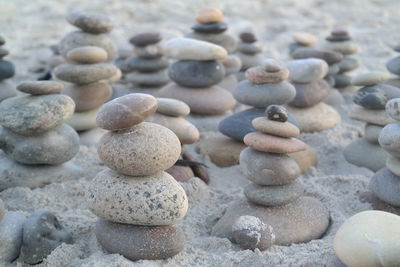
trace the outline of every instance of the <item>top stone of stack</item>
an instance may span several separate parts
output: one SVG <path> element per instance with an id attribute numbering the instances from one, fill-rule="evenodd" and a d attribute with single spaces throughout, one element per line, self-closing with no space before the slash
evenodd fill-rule
<path id="1" fill-rule="evenodd" d="M 144 33 L 140 33 L 135 35 L 129 40 L 131 44 L 135 45 L 133 46 L 144 47 L 148 45 L 155 44 L 161 41 L 162 39 L 161 35 L 158 33 L 150 32 L 146 32 Z"/>
<path id="2" fill-rule="evenodd" d="M 350 55 L 358 52 L 359 50 L 359 46 L 351 41 L 351 38 L 347 30 L 343 29 L 336 29 L 332 31 L 330 36 L 326 37 L 327 44 L 326 42 L 325 47 L 325 48 L 329 50 L 334 50 L 332 51 L 338 52 L 344 55 Z"/>
<path id="3" fill-rule="evenodd" d="M 221 22 L 223 20 L 224 16 L 221 10 L 216 8 L 205 8 L 198 13 L 196 17 L 196 21 L 202 24 L 206 24 L 215 23 Z"/>
<path id="4" fill-rule="evenodd" d="M 90 12 L 75 11 L 68 14 L 66 18 L 69 23 L 79 28 L 85 32 L 97 34 L 104 33 L 110 33 L 113 28 L 113 24 L 111 20 L 106 16 L 98 13 Z"/>
<path id="5" fill-rule="evenodd" d="M 38 95 L 53 94 L 61 92 L 64 88 L 64 86 L 62 83 L 54 81 L 29 81 L 27 82 L 23 82 L 17 86 L 17 90 L 18 90 L 25 93 L 33 95 Z"/>

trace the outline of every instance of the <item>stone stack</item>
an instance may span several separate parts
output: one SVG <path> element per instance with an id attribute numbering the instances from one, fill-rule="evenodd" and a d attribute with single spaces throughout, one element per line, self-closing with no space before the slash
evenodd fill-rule
<path id="1" fill-rule="evenodd" d="M 397 76 L 400 76 L 400 56 L 398 56 L 388 61 L 386 65 L 387 70 L 393 74 Z M 386 83 L 400 88 L 400 77 L 396 77 L 396 78 L 389 79 Z M 395 52 L 400 53 L 400 45 L 398 45 L 393 48 Z"/>
<path id="2" fill-rule="evenodd" d="M 330 36 L 326 37 L 326 41 L 327 41 L 323 47 L 325 49 L 337 52 L 342 54 L 343 58 L 338 64 L 339 69 L 338 73 L 334 75 L 335 83 L 335 88 L 343 90 L 347 87 L 351 85 L 351 77 L 346 73 L 356 69 L 359 65 L 359 61 L 351 56 L 359 51 L 359 46 L 352 41 L 347 30 L 341 29 L 336 29 L 332 31 Z"/>
<path id="3" fill-rule="evenodd" d="M 160 33 L 147 32 L 145 33 L 141 33 L 134 36 L 130 39 L 130 43 L 134 46 L 134 56 L 128 58 L 125 62 L 125 71 L 127 71 L 126 80 L 134 85 L 150 87 L 159 87 L 163 86 L 169 82 L 167 70 L 170 62 L 164 58 L 160 50 L 159 44 L 162 39 Z"/>
<path id="4" fill-rule="evenodd" d="M 294 42 L 289 44 L 289 54 L 291 55 L 299 48 L 309 48 L 313 46 L 316 42 L 317 40 L 315 36 L 311 34 L 304 32 L 295 32 L 292 37 L 293 37 Z"/>
<path id="5" fill-rule="evenodd" d="M 289 111 L 298 123 L 301 132 L 319 132 L 330 128 L 340 122 L 340 115 L 331 107 L 321 102 L 330 92 L 330 86 L 323 78 L 328 74 L 328 64 L 323 60 L 316 58 L 307 58 L 288 61 L 287 66 L 290 73 L 289 78 L 296 90 L 296 96 L 289 104 Z"/>
<path id="6" fill-rule="evenodd" d="M 272 105 L 266 109 L 266 116 L 256 118 L 251 122 L 258 131 L 247 134 L 244 138 L 244 142 L 248 147 L 240 153 L 240 165 L 244 174 L 252 183 L 244 188 L 245 199 L 233 202 L 222 217 L 212 229 L 212 235 L 229 238 L 245 249 L 257 249 L 264 250 L 273 244 L 282 245 L 305 242 L 318 238 L 325 232 L 329 224 L 329 213 L 322 205 L 319 200 L 308 197 L 303 197 L 304 189 L 301 183 L 295 180 L 301 173 L 299 166 L 288 154 L 305 150 L 307 145 L 295 138 L 300 133 L 299 128 L 287 121 L 288 115 L 285 109 L 281 106 Z M 258 229 L 242 227 L 236 227 L 236 221 L 242 220 L 242 216 L 251 216 L 259 219 L 263 226 Z M 265 228 L 270 230 L 265 232 Z"/>
<path id="7" fill-rule="evenodd" d="M 35 82 L 25 82 L 16 87 L 19 91 L 29 94 L 24 96 L 9 98 L 0 103 L 0 147 L 6 155 L 1 155 L 0 174 L 0 190 L 17 186 L 23 186 L 33 188 L 65 179 L 77 178 L 82 175 L 83 170 L 69 161 L 79 152 L 79 136 L 70 126 L 64 123 L 73 113 L 75 105 L 72 99 L 65 95 L 57 94 L 64 88 L 62 83 L 51 81 L 37 81 Z"/>
<path id="8" fill-rule="evenodd" d="M 163 43 L 163 49 L 164 55 L 177 61 L 170 66 L 169 71 L 169 77 L 174 82 L 164 87 L 158 92 L 157 96 L 161 97 L 177 99 L 184 102 L 189 106 L 192 113 L 207 115 L 214 115 L 221 114 L 233 108 L 236 103 L 230 92 L 216 85 L 225 77 L 225 71 L 224 66 L 219 62 L 227 56 L 226 50 L 220 46 L 211 43 L 193 39 L 185 38 L 175 38 Z"/>
<path id="9" fill-rule="evenodd" d="M 348 116 L 352 119 L 365 122 L 365 135 L 360 139 L 354 141 L 347 146 L 344 150 L 345 159 L 349 162 L 360 167 L 365 167 L 375 172 L 384 167 L 386 162 L 387 154 L 379 145 L 378 141 L 380 132 L 385 125 L 395 122 L 385 111 L 385 106 L 388 100 L 400 97 L 400 89 L 383 83 L 390 76 L 386 73 L 378 72 L 369 72 L 371 73 L 361 74 L 353 78 L 352 84 L 356 86 L 363 86 L 353 95 L 353 101 L 356 105 Z"/>
<path id="10" fill-rule="evenodd" d="M 101 160 L 108 168 L 98 174 L 93 180 L 88 192 L 88 205 L 91 211 L 100 218 L 96 225 L 96 236 L 98 241 L 108 252 L 120 254 L 131 260 L 148 259 L 152 260 L 169 258 L 180 252 L 183 248 L 185 243 L 185 236 L 183 230 L 173 224 L 178 220 L 183 218 L 188 208 L 188 201 L 184 190 L 175 179 L 164 171 L 172 166 L 180 156 L 181 148 L 179 139 L 172 131 L 160 125 L 144 121 L 157 110 L 157 101 L 153 96 L 142 94 L 129 94 L 113 100 L 105 104 L 100 110 L 97 117 L 98 126 L 109 131 L 102 138 L 98 146 L 98 153 Z"/>
<path id="11" fill-rule="evenodd" d="M 238 75 L 239 80 L 245 79 L 245 74 L 244 76 L 246 70 L 252 67 L 257 66 L 262 64 L 262 54 L 261 56 L 262 51 L 261 47 L 257 43 L 257 39 L 254 34 L 254 33 L 245 31 L 239 34 L 240 41 L 238 42 L 236 55 L 239 57 L 242 63 L 241 69 Z"/>
<path id="12" fill-rule="evenodd" d="M 6 41 L 5 40 L 1 35 L 0 37 L 0 102 L 5 99 L 11 97 L 16 96 L 17 92 L 13 84 L 6 80 L 13 77 L 15 73 L 15 68 L 13 63 L 9 61 L 2 59 L 9 54 L 9 51 L 3 47 Z"/>

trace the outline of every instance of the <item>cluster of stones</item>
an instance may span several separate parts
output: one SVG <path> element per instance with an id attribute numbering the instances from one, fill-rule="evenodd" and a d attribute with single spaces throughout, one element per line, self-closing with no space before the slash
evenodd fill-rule
<path id="1" fill-rule="evenodd" d="M 6 80 L 9 79 L 13 77 L 15 73 L 15 68 L 13 63 L 9 61 L 2 59 L 9 54 L 9 51 L 3 47 L 6 41 L 5 40 L 1 35 L 0 37 L 0 102 L 5 99 L 11 97 L 15 96 L 17 94 L 14 85 L 10 82 Z"/>
<path id="2" fill-rule="evenodd" d="M 7 211 L 1 199 L 0 200 L 0 264 L 3 266 L 11 263 L 19 257 L 27 264 L 37 264 L 41 262 L 57 247 L 63 243 L 71 244 L 73 242 L 72 233 L 61 224 L 53 213 L 45 209 L 37 209 L 32 215 L 27 218 L 22 212 L 16 211 Z"/>
<path id="3" fill-rule="evenodd" d="M 365 167 L 375 172 L 384 167 L 386 162 L 387 154 L 379 145 L 379 135 L 383 127 L 388 124 L 395 122 L 385 111 L 385 106 L 388 100 L 400 97 L 400 89 L 383 83 L 388 79 L 389 74 L 381 72 L 369 72 L 371 73 L 361 74 L 353 78 L 352 84 L 356 86 L 363 86 L 353 96 L 353 101 L 356 105 L 348 116 L 352 119 L 366 122 L 365 127 L 365 135 L 360 139 L 354 141 L 347 146 L 344 150 L 345 159 L 349 162 L 360 167 Z"/>
<path id="4" fill-rule="evenodd" d="M 334 51 L 343 54 L 343 59 L 337 64 L 338 70 L 337 74 L 333 75 L 335 87 L 339 89 L 343 89 L 351 85 L 351 77 L 345 73 L 355 70 L 359 65 L 359 61 L 351 56 L 359 51 L 359 46 L 351 41 L 348 31 L 343 29 L 336 29 L 332 31 L 330 36 L 326 37 L 326 42 L 323 49 Z"/>
<path id="5" fill-rule="evenodd" d="M 293 37 L 294 42 L 290 43 L 289 46 L 289 53 L 292 54 L 298 49 L 301 48 L 308 48 L 313 47 L 317 40 L 315 36 L 311 34 L 304 32 L 295 32 L 292 37 Z"/>
<path id="6" fill-rule="evenodd" d="M 169 82 L 167 71 L 170 62 L 163 57 L 159 44 L 162 39 L 160 33 L 145 32 L 147 33 L 141 33 L 134 36 L 130 39 L 130 43 L 134 45 L 134 53 L 135 55 L 126 59 L 124 65 L 124 72 L 126 72 L 126 80 L 131 83 L 141 86 L 158 87 L 163 86 Z"/>
<path id="7" fill-rule="evenodd" d="M 88 200 L 89 209 L 96 215 L 101 218 L 97 223 L 95 232 L 98 241 L 108 252 L 120 254 L 131 260 L 146 259 L 165 259 L 178 253 L 183 249 L 185 242 L 185 236 L 182 229 L 173 224 L 185 216 L 188 206 L 188 201 L 184 190 L 174 178 L 164 171 L 172 166 L 179 158 L 181 151 L 180 141 L 172 131 L 160 125 L 144 121 L 157 110 L 157 100 L 150 95 L 142 94 L 129 94 L 113 100 L 103 105 L 98 114 L 97 119 L 98 126 L 109 131 L 101 139 L 98 146 L 98 154 L 101 160 L 108 168 L 98 173 L 89 187 Z"/>
<path id="8" fill-rule="evenodd" d="M 121 74 L 119 69 L 107 61 L 113 60 L 116 56 L 116 49 L 114 43 L 106 34 L 112 30 L 113 25 L 108 17 L 96 13 L 74 12 L 67 16 L 67 21 L 81 30 L 70 33 L 60 42 L 60 53 L 67 59 L 68 63 L 57 66 L 54 70 L 55 76 L 59 79 L 69 83 L 62 93 L 71 97 L 76 104 L 75 113 L 67 122 L 77 131 L 89 130 L 96 127 L 96 115 L 100 106 L 108 100 L 112 94 L 112 89 L 107 82 L 118 80 Z"/>
<path id="9" fill-rule="evenodd" d="M 256 249 L 265 250 L 274 244 L 281 245 L 288 245 L 293 243 L 306 242 L 319 237 L 325 232 L 329 224 L 329 214 L 319 201 L 313 198 L 302 196 L 304 191 L 302 184 L 296 180 L 301 173 L 299 166 L 288 154 L 305 150 L 308 146 L 296 138 L 300 133 L 299 128 L 287 121 L 288 115 L 285 108 L 281 106 L 271 105 L 266 109 L 266 116 L 256 118 L 251 122 L 258 131 L 247 134 L 244 138 L 244 142 L 248 147 L 240 153 L 240 165 L 244 174 L 252 183 L 244 188 L 246 198 L 232 203 L 223 216 L 212 229 L 212 235 L 229 238 L 245 249 Z M 257 225 L 247 225 L 241 216 L 254 217 L 259 220 Z"/>
<path id="10" fill-rule="evenodd" d="M 175 38 L 165 42 L 162 46 L 164 55 L 177 61 L 170 66 L 168 74 L 173 83 L 168 84 L 159 91 L 157 96 L 161 97 L 177 99 L 184 102 L 189 106 L 192 113 L 207 115 L 214 115 L 221 114 L 231 109 L 235 106 L 236 102 L 229 91 L 217 86 L 225 76 L 225 67 L 219 62 L 227 56 L 226 50 L 222 47 L 211 43 L 193 39 L 185 38 Z"/>
<path id="11" fill-rule="evenodd" d="M 65 179 L 77 178 L 82 175 L 82 169 L 69 161 L 79 152 L 79 136 L 70 126 L 64 123 L 73 113 L 75 105 L 72 99 L 66 95 L 56 94 L 63 89 L 63 84 L 55 81 L 38 81 L 34 82 L 25 82 L 18 85 L 17 89 L 30 95 L 8 98 L 0 103 L 0 147 L 6 155 L 1 155 L 0 174 L 0 190 L 17 186 L 24 186 L 32 188 L 42 186 L 48 183 Z"/>
<path id="12" fill-rule="evenodd" d="M 260 46 L 257 44 L 257 40 L 253 32 L 242 32 L 239 36 L 240 40 L 237 45 L 237 49 L 236 54 L 240 59 L 242 64 L 240 71 L 238 75 L 239 80 L 243 80 L 245 77 L 245 71 L 252 67 L 257 66 L 262 64 L 262 58 L 261 54 L 262 50 Z"/>
<path id="13" fill-rule="evenodd" d="M 288 61 L 287 66 L 290 73 L 289 78 L 296 91 L 296 96 L 289 104 L 289 111 L 298 123 L 301 132 L 319 132 L 330 128 L 340 122 L 340 115 L 332 108 L 324 103 L 320 102 L 330 93 L 330 86 L 324 79 L 328 72 L 329 66 L 324 60 L 317 58 L 307 58 Z"/>
<path id="14" fill-rule="evenodd" d="M 386 65 L 387 70 L 393 74 L 397 76 L 400 76 L 400 56 L 398 56 L 388 61 Z M 396 87 L 399 87 L 400 89 L 400 77 L 396 77 L 388 80 L 387 83 Z M 400 45 L 398 45 L 394 47 L 394 51 L 398 53 L 400 53 Z"/>

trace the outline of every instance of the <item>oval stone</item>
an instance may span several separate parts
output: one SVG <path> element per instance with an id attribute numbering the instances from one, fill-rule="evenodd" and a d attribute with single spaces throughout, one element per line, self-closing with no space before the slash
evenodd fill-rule
<path id="1" fill-rule="evenodd" d="M 257 66 L 255 67 L 249 68 L 245 73 L 245 75 L 246 79 L 247 79 L 254 84 L 275 83 L 279 83 L 289 78 L 289 73 L 288 69 L 284 68 L 281 69 L 277 71 L 271 72 L 267 71 L 264 66 Z"/>
<path id="2" fill-rule="evenodd" d="M 67 86 L 62 93 L 71 97 L 74 101 L 76 106 L 75 109 L 76 112 L 86 111 L 97 108 L 107 101 L 111 97 L 112 93 L 112 89 L 105 81 L 100 83 L 92 83 L 84 85 L 76 85 L 72 84 Z"/>
<path id="3" fill-rule="evenodd" d="M 289 61 L 287 64 L 287 68 L 288 68 L 290 73 L 289 75 L 289 79 L 294 82 L 301 83 L 309 83 L 316 80 L 322 79 L 328 72 L 329 67 L 327 63 L 323 60 L 315 58 L 308 58 L 306 59 L 301 59 Z"/>
<path id="4" fill-rule="evenodd" d="M 148 176 L 133 177 L 120 174 L 108 169 L 97 174 L 90 185 L 88 195 L 88 207 L 94 214 L 104 219 L 119 223 L 139 225 L 150 225 L 155 226 L 172 224 L 184 217 L 188 208 L 188 200 L 185 191 L 182 187 L 172 176 L 165 172 L 161 172 Z"/>
<path id="5" fill-rule="evenodd" d="M 81 47 L 75 48 L 71 50 L 67 53 L 67 58 L 72 61 L 79 63 L 86 64 L 92 64 L 99 63 L 107 61 L 107 56 L 108 58 L 107 52 L 103 49 L 99 47 L 95 46 L 83 46 Z"/>
<path id="6" fill-rule="evenodd" d="M 216 22 L 221 22 L 223 19 L 223 13 L 220 9 L 216 8 L 208 7 L 210 8 L 205 8 L 198 13 L 196 17 L 197 22 L 204 24 L 206 24 Z"/>
<path id="7" fill-rule="evenodd" d="M 183 116 L 190 114 L 190 110 L 189 106 L 185 103 L 181 101 L 175 99 L 169 98 L 156 98 L 158 103 L 157 112 L 160 113 L 170 116 L 176 117 Z"/>
<path id="8" fill-rule="evenodd" d="M 214 23 L 200 24 L 202 23 L 195 24 L 195 25 L 191 27 L 195 32 L 206 33 L 211 33 L 216 34 L 221 33 L 227 30 L 227 24 L 223 22 L 217 22 L 219 23 L 212 22 Z"/>
<path id="9" fill-rule="evenodd" d="M 369 86 L 359 89 L 353 96 L 353 102 L 367 109 L 380 110 L 385 109 L 386 101 L 387 103 L 388 99 L 382 90 L 379 89 L 375 87 L 367 87 Z"/>
<path id="10" fill-rule="evenodd" d="M 14 64 L 8 61 L 0 59 L 0 80 L 8 79 L 9 78 L 13 77 L 15 73 L 15 69 Z"/>
<path id="11" fill-rule="evenodd" d="M 169 65 L 169 61 L 163 58 L 148 59 L 144 58 L 136 57 L 131 57 L 126 60 L 127 69 L 130 71 L 135 71 L 149 72 L 156 71 L 167 68 Z"/>
<path id="12" fill-rule="evenodd" d="M 229 55 L 221 61 L 225 69 L 225 74 L 228 75 L 236 73 L 240 71 L 241 67 L 241 63 L 240 58 L 234 55 Z"/>
<path id="13" fill-rule="evenodd" d="M 400 177 L 396 175 L 387 168 L 382 168 L 373 175 L 371 179 L 369 184 L 369 188 L 378 198 L 391 205 L 398 207 L 400 207 L 400 196 L 398 193 L 400 189 Z"/>
<path id="14" fill-rule="evenodd" d="M 400 99 L 398 98 L 396 99 L 392 99 L 387 102 L 385 109 L 386 109 L 386 113 L 393 119 L 399 121 L 400 121 Z"/>
<path id="15" fill-rule="evenodd" d="M 131 38 L 130 38 L 129 42 L 135 46 L 142 47 L 160 42 L 162 39 L 161 35 L 159 33 L 153 32 L 143 32 L 145 33 L 140 33 L 135 35 Z"/>
<path id="16" fill-rule="evenodd" d="M 306 84 L 302 83 L 297 83 L 293 82 L 292 84 L 296 89 L 296 95 L 294 99 L 289 103 L 289 105 L 300 108 L 305 108 L 313 106 L 321 102 L 329 93 L 331 88 L 327 82 L 323 79 L 319 79 Z"/>
<path id="17" fill-rule="evenodd" d="M 300 131 L 298 127 L 289 122 L 280 122 L 271 120 L 265 117 L 257 117 L 259 118 L 255 118 L 252 122 L 253 127 L 261 132 L 277 136 L 286 137 L 286 138 L 297 137 L 300 133 Z"/>
<path id="18" fill-rule="evenodd" d="M 371 72 L 363 74 L 360 74 L 354 77 L 353 78 L 351 81 L 352 85 L 360 86 L 364 86 L 375 85 L 381 83 L 385 81 L 389 78 L 389 74 L 385 72 L 379 72 L 375 71 L 377 72 Z"/>
<path id="19" fill-rule="evenodd" d="M 63 83 L 54 81 L 29 81 L 27 82 L 23 82 L 18 85 L 17 88 L 20 91 L 28 94 L 35 95 L 49 94 L 61 92 L 62 91 L 64 87 Z"/>
<path id="20" fill-rule="evenodd" d="M 75 11 L 68 14 L 66 18 L 68 22 L 77 27 L 81 29 L 85 32 L 98 34 L 101 33 L 106 33 L 110 32 L 113 28 L 113 24 L 111 20 L 106 16 L 102 14 L 93 12 L 81 11 Z"/>
<path id="21" fill-rule="evenodd" d="M 299 140 L 294 138 L 284 138 L 258 132 L 248 133 L 244 138 L 244 143 L 249 146 L 258 151 L 264 152 L 275 153 L 291 153 L 301 151 L 307 148 L 306 144 Z"/>
<path id="22" fill-rule="evenodd" d="M 383 127 L 381 126 L 367 123 L 365 126 L 365 137 L 369 142 L 374 144 L 378 144 L 379 135 Z"/>
<path id="23" fill-rule="evenodd" d="M 304 32 L 296 32 L 293 34 L 293 38 L 295 42 L 304 46 L 311 46 L 315 44 L 317 40 L 315 36 L 311 34 Z"/>
<path id="24" fill-rule="evenodd" d="M 252 32 L 243 32 L 239 34 L 239 37 L 242 42 L 249 43 L 253 43 L 257 41 L 257 39 L 254 33 Z"/>
<path id="25" fill-rule="evenodd" d="M 57 66 L 54 70 L 54 74 L 58 79 L 72 83 L 79 84 L 87 84 L 105 80 L 109 79 L 116 75 L 118 71 L 117 67 L 112 64 L 107 63 L 87 64 L 82 65 L 74 64 L 70 64 L 66 63 L 68 64 L 64 64 Z"/>
<path id="26" fill-rule="evenodd" d="M 386 125 L 381 131 L 379 137 L 379 143 L 381 147 L 389 153 L 396 157 L 400 158 L 400 123 L 393 123 Z"/>
<path id="27" fill-rule="evenodd" d="M 236 47 L 236 40 L 229 34 L 225 32 L 218 34 L 193 32 L 186 35 L 185 36 L 185 37 L 200 40 L 214 44 L 223 48 L 229 53 L 233 53 L 235 51 Z"/>
<path id="28" fill-rule="evenodd" d="M 340 62 L 343 58 L 342 54 L 338 53 L 339 52 L 321 50 L 313 48 L 301 48 L 294 50 L 296 51 L 290 55 L 295 59 L 314 58 L 318 58 L 324 60 L 329 65 Z"/>
<path id="29" fill-rule="evenodd" d="M 398 75 L 400 75 L 400 57 L 397 57 L 392 59 L 387 62 L 386 67 L 391 73 Z"/>
<path id="30" fill-rule="evenodd" d="M 134 84 L 141 86 L 160 87 L 168 83 L 170 80 L 167 73 L 167 69 L 163 69 L 158 71 L 152 72 L 133 72 L 126 75 L 126 79 L 128 82 L 132 82 Z"/>

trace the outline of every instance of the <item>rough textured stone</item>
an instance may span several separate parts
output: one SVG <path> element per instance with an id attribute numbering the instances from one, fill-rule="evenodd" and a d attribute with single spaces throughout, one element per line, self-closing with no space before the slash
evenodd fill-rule
<path id="1" fill-rule="evenodd" d="M 294 82 L 301 83 L 309 83 L 316 80 L 321 79 L 328 73 L 328 64 L 323 60 L 315 58 L 308 58 L 306 59 L 301 59 L 289 61 L 286 66 L 289 70 L 290 74 L 289 75 L 289 79 Z"/>
<path id="2" fill-rule="evenodd" d="M 102 14 L 98 13 L 84 11 L 75 11 L 68 14 L 66 18 L 68 22 L 86 32 L 98 34 L 101 33 L 106 33 L 110 32 L 113 28 L 113 24 L 111 20 L 106 16 Z"/>
<path id="3" fill-rule="evenodd" d="M 93 83 L 82 85 L 77 85 L 71 84 L 65 87 L 65 89 L 61 92 L 66 95 L 67 95 L 73 99 L 75 103 L 75 111 L 78 112 L 86 111 L 97 108 L 110 99 L 112 94 L 112 90 L 111 86 L 104 82 L 98 83 Z"/>
<path id="4" fill-rule="evenodd" d="M 330 87 L 326 81 L 322 79 L 320 79 L 307 84 L 297 83 L 293 82 L 292 84 L 296 89 L 296 96 L 289 104 L 289 105 L 300 108 L 304 108 L 313 106 L 317 104 L 323 100 L 327 96 L 330 91 Z"/>
<path id="5" fill-rule="evenodd" d="M 145 33 L 140 33 L 135 35 L 131 38 L 130 38 L 129 42 L 134 45 L 139 47 L 143 47 L 148 45 L 155 44 L 161 41 L 162 39 L 161 35 L 159 33 L 153 32 L 143 32 Z"/>
<path id="6" fill-rule="evenodd" d="M 18 85 L 17 88 L 20 91 L 28 94 L 35 95 L 49 94 L 61 92 L 63 90 L 64 86 L 62 83 L 54 81 L 29 81 L 27 82 L 23 82 Z"/>
<path id="7" fill-rule="evenodd" d="M 393 123 L 386 125 L 381 131 L 379 137 L 379 142 L 380 146 L 390 154 L 396 157 L 400 158 L 400 123 Z"/>
<path id="8" fill-rule="evenodd" d="M 81 47 L 75 48 L 71 50 L 67 53 L 67 58 L 72 61 L 75 62 L 85 64 L 92 64 L 99 63 L 107 61 L 107 56 L 108 58 L 107 52 L 103 49 L 99 47 L 95 46 L 83 46 Z"/>
<path id="9" fill-rule="evenodd" d="M 158 113 L 161 113 L 170 116 L 176 117 L 181 116 L 185 116 L 189 114 L 190 114 L 190 109 L 188 105 L 181 101 L 175 99 L 169 98 L 157 98 L 158 105 L 157 110 Z"/>
<path id="10" fill-rule="evenodd" d="M 301 151 L 306 149 L 306 144 L 299 140 L 294 138 L 284 138 L 262 133 L 258 132 L 248 133 L 244 138 L 244 143 L 254 149 L 262 152 L 277 153 L 291 153 Z"/>
<path id="11" fill-rule="evenodd" d="M 26 217 L 20 212 L 8 211 L 2 220 L 0 220 L 0 263 L 10 263 L 16 259 L 19 255 L 22 244 L 23 230 L 23 224 L 25 223 Z"/>
<path id="12" fill-rule="evenodd" d="M 269 72 L 266 70 L 264 66 L 255 66 L 257 67 L 253 67 L 246 70 L 245 75 L 246 79 L 247 79 L 254 84 L 275 83 L 279 83 L 289 78 L 289 73 L 288 69 L 284 68 L 280 70 L 273 72 Z"/>
<path id="13" fill-rule="evenodd" d="M 269 105 L 266 109 L 265 113 L 266 117 L 270 120 L 281 122 L 286 122 L 288 119 L 288 114 L 286 109 L 284 106 L 276 105 Z"/>
<path id="14" fill-rule="evenodd" d="M 54 74 L 58 79 L 72 83 L 79 84 L 87 84 L 105 80 L 109 79 L 116 75 L 118 71 L 116 67 L 112 64 L 107 63 L 87 64 L 82 65 L 74 64 L 70 64 L 66 63 L 68 64 L 64 64 L 57 66 L 54 70 Z"/>
<path id="15" fill-rule="evenodd" d="M 264 133 L 287 138 L 296 137 L 300 134 L 300 131 L 298 127 L 289 122 L 279 122 L 268 119 L 265 117 L 258 117 L 258 118 L 253 119 L 252 124 L 255 129 L 260 131 Z"/>

